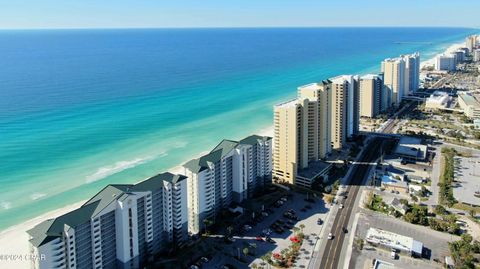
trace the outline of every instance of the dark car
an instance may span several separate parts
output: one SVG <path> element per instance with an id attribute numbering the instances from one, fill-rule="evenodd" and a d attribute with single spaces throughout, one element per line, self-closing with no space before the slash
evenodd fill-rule
<path id="1" fill-rule="evenodd" d="M 343 227 L 342 230 L 344 233 L 348 233 L 348 229 L 345 227 Z"/>
<path id="2" fill-rule="evenodd" d="M 266 241 L 272 244 L 276 243 L 272 238 L 268 237 L 267 236 Z"/>

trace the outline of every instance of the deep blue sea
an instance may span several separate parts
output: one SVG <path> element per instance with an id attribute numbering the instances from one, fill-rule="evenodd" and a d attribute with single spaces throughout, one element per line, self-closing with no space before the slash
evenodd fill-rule
<path id="1" fill-rule="evenodd" d="M 133 183 L 182 163 L 211 148 L 223 138 L 238 139 L 271 126 L 273 104 L 294 97 L 298 86 L 340 74 L 379 72 L 381 59 L 418 51 L 425 60 L 477 30 L 469 29 L 443 28 L 287 28 L 282 29 L 183 29 L 115 30 L 44 30 L 0 31 L 0 230 L 4 229 L 51 210 L 86 199 L 108 183 Z"/>

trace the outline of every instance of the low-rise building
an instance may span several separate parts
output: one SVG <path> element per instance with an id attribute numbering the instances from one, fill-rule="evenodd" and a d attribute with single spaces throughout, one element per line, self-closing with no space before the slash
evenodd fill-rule
<path id="1" fill-rule="evenodd" d="M 426 99 L 425 108 L 428 110 L 435 110 L 444 109 L 449 107 L 452 101 L 452 98 L 448 93 L 440 91 L 435 91 L 434 93 L 430 95 L 430 97 Z"/>
<path id="2" fill-rule="evenodd" d="M 385 175 L 381 176 L 381 187 L 388 191 L 397 191 L 403 193 L 408 193 L 408 183 L 392 176 L 390 175 Z"/>
<path id="3" fill-rule="evenodd" d="M 406 161 L 422 161 L 426 160 L 428 147 L 422 143 L 422 140 L 414 137 L 402 136 L 395 149 L 394 154 Z"/>
<path id="4" fill-rule="evenodd" d="M 388 231 L 372 227 L 368 229 L 366 237 L 366 241 L 371 244 L 384 247 L 390 249 L 394 249 L 401 252 L 410 254 L 412 256 L 421 257 L 423 250 L 423 243 L 419 241 L 414 240 L 413 238 L 401 235 Z"/>
<path id="5" fill-rule="evenodd" d="M 478 99 L 475 95 L 468 93 L 460 93 L 462 94 L 458 94 L 458 102 L 460 107 L 465 115 L 466 116 L 472 119 L 480 119 L 480 103 Z"/>

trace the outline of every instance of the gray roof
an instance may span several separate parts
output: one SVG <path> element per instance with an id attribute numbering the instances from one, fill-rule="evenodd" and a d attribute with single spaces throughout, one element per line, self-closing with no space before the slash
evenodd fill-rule
<path id="1" fill-rule="evenodd" d="M 237 141 L 229 140 L 224 139 L 209 153 L 199 158 L 190 160 L 182 166 L 188 169 L 194 173 L 198 173 L 204 170 L 209 169 L 208 163 L 215 163 L 221 160 L 225 156 L 238 146 L 239 144 L 252 145 L 256 144 L 260 140 L 266 139 L 269 140 L 273 138 L 269 137 L 265 137 L 256 135 L 252 135 L 243 139 L 238 142 Z"/>
<path id="2" fill-rule="evenodd" d="M 221 160 L 221 158 L 225 156 L 235 148 L 238 144 L 238 142 L 229 140 L 222 140 L 211 152 L 199 158 L 191 160 L 183 165 L 184 167 L 195 173 L 198 173 L 204 170 L 209 168 L 208 163 L 215 163 Z"/>
<path id="3" fill-rule="evenodd" d="M 158 189 L 163 185 L 163 180 L 170 182 L 175 183 L 187 178 L 182 175 L 176 175 L 168 172 L 166 173 L 162 173 L 134 185 L 132 184 L 114 184 L 108 185 L 95 195 L 79 208 L 53 219 L 47 219 L 26 232 L 33 237 L 30 241 L 33 246 L 38 247 L 55 239 L 62 236 L 65 226 L 65 225 L 74 228 L 89 221 L 109 205 L 117 200 L 121 200 L 128 196 L 124 195 L 132 192 L 151 191 Z"/>
<path id="4" fill-rule="evenodd" d="M 159 189 L 163 187 L 163 182 L 166 181 L 175 184 L 187 178 L 186 176 L 174 174 L 167 172 L 166 173 L 162 173 L 147 179 L 135 185 L 131 188 L 131 191 L 135 191 L 139 192 L 146 191 L 151 191 Z"/>
<path id="5" fill-rule="evenodd" d="M 271 140 L 272 138 L 267 136 L 251 135 L 239 141 L 239 145 L 240 144 L 254 145 L 258 143 L 258 140 Z"/>

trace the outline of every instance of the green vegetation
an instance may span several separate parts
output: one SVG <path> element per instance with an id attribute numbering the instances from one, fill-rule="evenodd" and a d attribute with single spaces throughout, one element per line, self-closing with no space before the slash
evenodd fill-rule
<path id="1" fill-rule="evenodd" d="M 414 224 L 425 226 L 429 226 L 431 229 L 442 232 L 446 232 L 452 234 L 459 234 L 461 230 L 458 224 L 456 223 L 457 219 L 455 215 L 451 214 L 442 206 L 437 206 L 433 213 L 428 211 L 428 207 L 417 204 L 409 204 L 406 199 L 400 199 L 400 203 L 406 206 L 406 211 L 404 216 L 403 214 L 403 219 L 407 222 Z M 365 202 L 365 207 L 371 210 L 391 215 L 397 218 L 402 217 L 402 214 L 392 207 L 385 203 L 380 195 L 376 195 L 370 191 Z"/>
<path id="2" fill-rule="evenodd" d="M 474 255 L 474 253 L 480 253 L 480 242 L 473 240 L 472 236 L 468 234 L 463 234 L 461 240 L 449 243 L 449 247 L 452 257 L 454 260 L 456 268 L 465 269 L 472 269 L 476 268 L 474 263 L 476 262 Z"/>
<path id="3" fill-rule="evenodd" d="M 439 198 L 440 204 L 445 205 L 451 207 L 457 202 L 454 197 L 453 194 L 452 184 L 454 180 L 454 156 L 458 153 L 452 148 L 443 148 L 442 150 L 443 160 L 443 164 L 442 173 L 440 177 L 439 188 L 440 186 L 440 196 Z"/>

